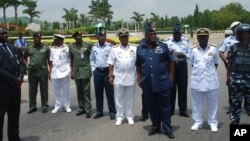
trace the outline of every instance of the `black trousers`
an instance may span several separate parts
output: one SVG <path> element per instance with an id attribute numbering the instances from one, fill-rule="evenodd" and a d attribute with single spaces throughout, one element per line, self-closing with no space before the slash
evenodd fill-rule
<path id="1" fill-rule="evenodd" d="M 176 94 L 178 90 L 178 100 L 179 112 L 182 113 L 186 113 L 187 111 L 187 91 L 188 79 L 188 75 L 187 62 L 185 61 L 177 61 L 179 62 L 175 62 L 174 79 L 174 84 L 171 90 L 171 114 L 174 114 L 175 108 L 176 98 Z"/>
<path id="2" fill-rule="evenodd" d="M 96 100 L 96 107 L 97 113 L 103 113 L 103 107 L 104 93 L 104 89 L 105 87 L 105 91 L 108 105 L 110 116 L 114 116 L 116 113 L 116 111 L 114 99 L 114 92 L 113 85 L 110 84 L 108 80 L 109 80 L 108 75 L 108 68 L 101 69 L 95 68 L 97 69 L 93 72 L 94 76 L 94 84 Z"/>
<path id="3" fill-rule="evenodd" d="M 173 130 L 173 128 L 171 124 L 171 115 L 170 94 L 171 96 L 170 90 L 165 90 L 160 92 L 144 91 L 144 92 L 148 106 L 150 115 L 150 117 L 152 124 L 152 129 L 161 129 L 161 123 L 165 132 L 172 132 Z"/>
<path id="4" fill-rule="evenodd" d="M 3 137 L 3 134 L 4 118 L 6 112 L 8 116 L 8 137 L 9 141 L 19 141 L 21 140 L 19 136 L 19 120 L 20 112 L 21 94 L 21 88 L 13 87 L 6 86 L 5 84 L 1 84 L 0 89 L 0 141 L 2 141 Z"/>
<path id="5" fill-rule="evenodd" d="M 149 113 L 148 106 L 146 101 L 146 97 L 144 93 L 143 92 L 141 98 L 142 96 L 142 109 L 141 113 L 142 111 L 142 116 L 147 117 L 148 117 Z"/>

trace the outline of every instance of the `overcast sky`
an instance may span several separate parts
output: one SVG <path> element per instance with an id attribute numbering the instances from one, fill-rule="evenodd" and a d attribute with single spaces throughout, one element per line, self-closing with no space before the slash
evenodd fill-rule
<path id="1" fill-rule="evenodd" d="M 168 16 L 169 17 L 176 16 L 180 17 L 184 17 L 190 14 L 193 14 L 196 4 L 198 4 L 200 11 L 204 11 L 205 9 L 214 10 L 219 10 L 223 6 L 228 4 L 231 2 L 239 2 L 246 10 L 250 11 L 250 0 L 109 0 L 109 2 L 112 6 L 111 10 L 113 11 L 113 20 L 118 20 L 122 19 L 125 21 L 131 21 L 131 17 L 133 16 L 133 11 L 138 12 L 141 14 L 145 14 L 147 18 L 151 17 L 150 13 L 152 12 L 162 17 Z M 65 13 L 62 9 L 64 8 L 69 9 L 74 8 L 78 10 L 78 15 L 83 13 L 87 14 L 89 11 L 88 5 L 89 6 L 92 0 L 38 0 L 38 5 L 37 10 L 41 11 L 40 20 L 55 21 L 63 21 L 62 17 Z M 11 7 L 7 9 L 7 17 L 14 17 L 14 8 Z M 24 8 L 20 6 L 18 10 L 19 12 L 19 16 L 23 16 L 22 11 Z M 0 14 L 1 18 L 3 16 L 1 8 Z"/>

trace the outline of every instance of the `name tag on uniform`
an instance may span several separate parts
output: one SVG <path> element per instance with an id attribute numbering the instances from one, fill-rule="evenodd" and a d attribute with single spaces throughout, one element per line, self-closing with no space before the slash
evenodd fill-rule
<path id="1" fill-rule="evenodd" d="M 85 58 L 84 57 L 84 51 L 81 51 L 80 54 L 81 59 Z"/>

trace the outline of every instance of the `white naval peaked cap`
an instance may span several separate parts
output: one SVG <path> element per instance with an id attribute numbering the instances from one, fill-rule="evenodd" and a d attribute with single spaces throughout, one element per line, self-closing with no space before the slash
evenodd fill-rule
<path id="1" fill-rule="evenodd" d="M 235 21 L 230 25 L 230 29 L 235 28 L 233 27 L 237 26 L 241 24 L 239 21 Z"/>
<path id="2" fill-rule="evenodd" d="M 232 35 L 233 33 L 233 31 L 229 28 L 228 27 L 225 31 L 225 35 Z"/>
<path id="3" fill-rule="evenodd" d="M 54 39 L 64 39 L 66 37 L 60 34 L 54 34 Z"/>

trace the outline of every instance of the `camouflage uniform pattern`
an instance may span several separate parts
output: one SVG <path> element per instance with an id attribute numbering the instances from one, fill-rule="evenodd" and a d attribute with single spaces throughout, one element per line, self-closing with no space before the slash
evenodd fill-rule
<path id="1" fill-rule="evenodd" d="M 230 65 L 232 66 L 231 70 L 230 79 L 230 84 L 231 94 L 232 104 L 230 109 L 231 113 L 230 118 L 232 122 L 232 124 L 238 124 L 240 123 L 240 119 L 241 107 L 243 99 L 244 98 L 247 103 L 250 103 L 250 48 L 243 49 L 238 47 L 240 45 L 238 44 L 233 45 L 235 46 L 231 46 L 228 52 L 228 60 L 233 63 Z M 250 105 L 249 104 L 245 105 L 244 105 L 247 112 L 249 115 L 248 111 L 250 111 Z"/>

